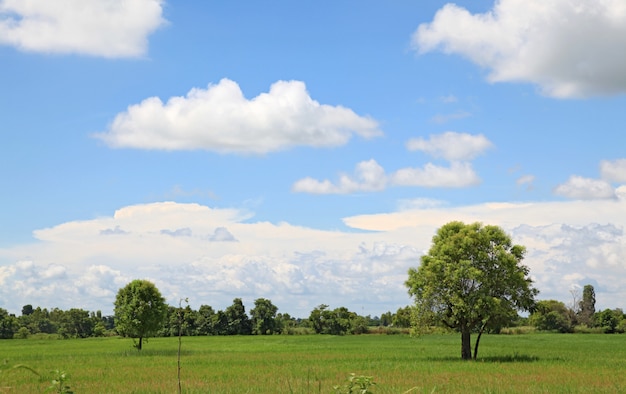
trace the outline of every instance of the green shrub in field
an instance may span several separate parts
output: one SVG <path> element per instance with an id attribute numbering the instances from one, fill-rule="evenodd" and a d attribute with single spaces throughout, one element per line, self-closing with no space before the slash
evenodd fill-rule
<path id="1" fill-rule="evenodd" d="M 67 382 L 69 379 L 69 377 L 64 371 L 56 370 L 53 372 L 54 376 L 51 381 L 51 384 L 46 391 L 52 392 L 60 394 L 73 394 L 71 388 Z"/>
<path id="2" fill-rule="evenodd" d="M 352 373 L 344 384 L 340 386 L 334 386 L 334 393 L 339 394 L 369 394 L 373 393 L 370 388 L 376 384 L 371 376 L 358 376 L 354 373 Z"/>

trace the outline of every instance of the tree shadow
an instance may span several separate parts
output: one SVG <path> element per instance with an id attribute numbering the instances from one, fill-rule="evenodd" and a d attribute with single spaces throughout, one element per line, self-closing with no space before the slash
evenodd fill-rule
<path id="1" fill-rule="evenodd" d="M 494 356 L 490 356 L 482 358 L 479 357 L 476 361 L 480 362 L 499 363 L 527 363 L 536 362 L 540 360 L 539 356 L 528 355 L 515 353 L 511 355 Z"/>
<path id="2" fill-rule="evenodd" d="M 465 362 L 469 361 L 473 362 L 496 363 L 527 363 L 536 362 L 541 359 L 537 356 L 527 355 L 523 354 L 515 353 L 514 354 L 508 355 L 495 356 L 479 357 L 475 360 L 463 360 L 459 357 L 431 357 L 427 358 L 428 361 L 437 362 Z"/>

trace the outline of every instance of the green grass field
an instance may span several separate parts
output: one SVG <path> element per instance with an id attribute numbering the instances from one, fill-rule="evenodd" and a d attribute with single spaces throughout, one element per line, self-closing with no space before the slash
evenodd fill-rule
<path id="1" fill-rule="evenodd" d="M 525 335 L 489 335 L 482 338 L 478 362 L 460 361 L 460 337 L 456 335 L 435 335 L 413 338 L 403 335 L 322 336 L 318 335 L 292 336 L 184 337 L 182 343 L 181 370 L 183 393 L 331 393 L 333 386 L 343 383 L 350 373 L 372 376 L 376 384 L 374 393 L 439 393 L 462 392 L 493 393 L 583 393 L 594 392 L 617 393 L 626 391 L 626 335 L 603 335 L 529 334 Z M 0 392 L 21 393 L 42 393 L 50 386 L 51 370 L 65 370 L 70 376 L 69 384 L 75 393 L 177 393 L 177 338 L 151 338 L 140 353 L 134 350 L 130 339 L 112 338 L 94 338 L 78 340 L 0 340 L 0 356 L 8 365 L 25 364 L 41 373 L 41 379 L 27 370 L 4 370 L 0 376 Z"/>

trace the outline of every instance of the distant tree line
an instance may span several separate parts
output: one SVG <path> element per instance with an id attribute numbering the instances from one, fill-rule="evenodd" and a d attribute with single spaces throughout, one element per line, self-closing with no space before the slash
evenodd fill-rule
<path id="1" fill-rule="evenodd" d="M 400 307 L 395 313 L 389 312 L 383 313 L 380 317 L 362 316 L 343 307 L 333 309 L 324 304 L 315 307 L 307 318 L 296 318 L 287 313 L 280 313 L 270 299 L 259 298 L 254 301 L 254 307 L 247 313 L 241 298 L 235 298 L 232 304 L 223 310 L 216 310 L 209 305 L 201 305 L 196 311 L 188 305 L 175 307 L 168 305 L 154 335 L 162 337 L 183 335 L 188 336 L 231 335 L 316 334 L 340 335 L 379 332 L 389 333 L 406 332 L 412 322 L 412 306 Z M 531 326 L 540 331 L 567 333 L 577 332 L 626 333 L 626 314 L 620 308 L 595 311 L 595 292 L 592 285 L 585 285 L 582 292 L 572 292 L 573 300 L 569 306 L 558 300 L 541 300 L 536 303 L 531 314 L 527 317 L 516 316 L 504 324 L 493 326 L 488 332 L 497 333 L 504 328 L 523 326 Z M 40 308 L 29 304 L 24 306 L 19 317 L 0 307 L 0 339 L 23 338 L 34 336 L 56 335 L 61 338 L 81 338 L 124 334 L 116 327 L 116 315 L 105 316 L 100 311 L 92 312 L 77 308 L 67 310 Z"/>
<path id="2" fill-rule="evenodd" d="M 595 291 L 593 285 L 585 285 L 581 296 L 578 290 L 572 291 L 572 302 L 570 306 L 566 306 L 563 302 L 555 300 L 541 300 L 536 303 L 533 313 L 529 316 L 528 323 L 539 330 L 565 333 L 582 332 L 626 333 L 626 316 L 621 308 L 595 311 Z"/>
<path id="3" fill-rule="evenodd" d="M 320 305 L 313 310 L 308 318 L 296 318 L 287 313 L 279 313 L 277 308 L 269 299 L 259 298 L 254 301 L 254 307 L 247 313 L 241 298 L 235 298 L 232 304 L 225 309 L 217 311 L 209 305 L 202 305 L 196 310 L 188 306 L 168 306 L 155 336 L 176 336 L 180 333 L 184 336 L 300 334 L 329 334 L 338 335 L 366 333 L 377 328 L 388 330 L 392 328 L 407 329 L 410 325 L 410 307 L 400 308 L 396 313 L 386 312 L 379 317 L 361 316 L 342 307 L 331 310 L 327 305 Z M 77 308 L 66 310 L 35 307 L 29 304 L 23 306 L 20 317 L 15 315 L 0 307 L 0 339 L 20 338 L 55 335 L 61 338 L 80 338 L 119 335 L 116 325 L 116 315 L 105 316 L 99 311 L 93 312 Z"/>

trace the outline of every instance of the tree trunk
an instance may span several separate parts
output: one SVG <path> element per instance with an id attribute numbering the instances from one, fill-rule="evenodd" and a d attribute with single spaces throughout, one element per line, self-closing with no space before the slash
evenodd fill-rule
<path id="1" fill-rule="evenodd" d="M 462 339 L 462 343 L 461 356 L 463 360 L 471 360 L 472 358 L 471 343 L 471 339 L 470 335 L 471 333 L 469 327 L 462 327 L 461 330 Z"/>
<path id="2" fill-rule="evenodd" d="M 483 331 L 482 327 L 478 334 L 476 340 L 474 351 L 474 360 L 476 360 L 478 352 L 478 348 L 481 336 L 483 332 Z"/>
<path id="3" fill-rule="evenodd" d="M 138 345 L 137 344 L 137 349 L 140 350 L 142 349 L 142 338 L 140 335 Z"/>
<path id="4" fill-rule="evenodd" d="M 486 327 L 489 320 L 489 317 L 482 325 L 477 336 L 477 337 L 474 350 L 474 360 L 478 359 L 477 358 L 479 342 L 480 342 L 481 336 L 483 333 Z"/>

